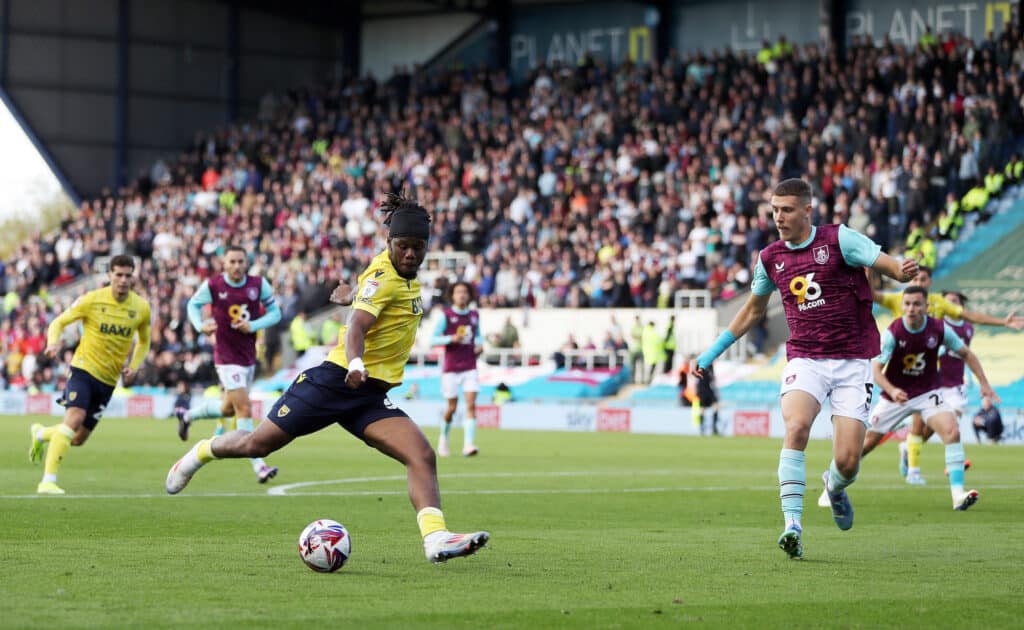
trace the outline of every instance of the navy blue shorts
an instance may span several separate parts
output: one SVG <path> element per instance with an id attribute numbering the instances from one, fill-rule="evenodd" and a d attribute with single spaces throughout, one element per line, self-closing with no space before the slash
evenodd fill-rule
<path id="1" fill-rule="evenodd" d="M 332 424 L 338 424 L 363 441 L 366 427 L 378 420 L 394 417 L 408 417 L 406 413 L 394 405 L 388 398 L 385 389 L 372 383 L 366 383 L 358 389 L 352 389 L 345 384 L 346 369 L 327 360 L 318 366 L 308 369 L 300 374 L 273 406 L 267 415 L 268 419 L 292 437 L 298 437 L 316 432 Z"/>
<path id="2" fill-rule="evenodd" d="M 72 366 L 62 400 L 66 408 L 76 407 L 84 409 L 86 414 L 83 426 L 91 431 L 96 427 L 103 413 L 113 394 L 115 387 L 100 381 L 84 370 Z"/>

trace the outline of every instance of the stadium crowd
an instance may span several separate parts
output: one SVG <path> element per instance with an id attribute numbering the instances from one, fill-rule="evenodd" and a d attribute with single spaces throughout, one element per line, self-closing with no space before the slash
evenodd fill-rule
<path id="1" fill-rule="evenodd" d="M 397 73 L 384 83 L 365 77 L 263 98 L 253 119 L 200 135 L 175 161 L 160 162 L 119 193 L 87 201 L 55 231 L 22 244 L 0 268 L 5 294 L 1 330 L 6 382 L 17 387 L 53 388 L 63 368 L 38 359 L 48 321 L 76 296 L 50 294 L 91 274 L 106 255 L 131 254 L 141 259 L 136 289 L 153 302 L 153 352 L 141 381 L 171 387 L 183 380 L 213 380 L 209 341 L 187 324 L 184 305 L 202 279 L 220 270 L 217 255 L 234 242 L 250 252 L 253 271 L 271 280 L 283 310 L 282 324 L 267 334 L 266 362 L 277 356 L 281 334 L 297 316 L 323 307 L 338 280 L 352 280 L 380 246 L 383 232 L 373 210 L 381 194 L 404 186 L 434 213 L 432 251 L 467 251 L 470 259 L 424 292 L 427 303 L 443 294 L 444 282 L 462 279 L 475 285 L 480 306 L 665 307 L 679 288 L 707 288 L 717 300 L 727 300 L 749 283 L 757 252 L 776 237 L 767 201 L 772 182 L 793 176 L 807 179 L 817 193 L 815 222 L 840 222 L 869 235 L 889 250 L 934 258 L 933 238 L 949 237 L 950 208 L 992 169 L 1001 172 L 1024 141 L 1024 40 L 1016 27 L 978 43 L 953 34 L 930 36 L 913 49 L 855 39 L 841 58 L 834 49 L 784 44 L 759 55 L 716 52 L 671 57 L 659 65 L 611 67 L 589 59 L 575 67 L 539 68 L 520 86 L 503 70 Z M 299 330 L 299 337 L 317 338 L 318 331 Z"/>

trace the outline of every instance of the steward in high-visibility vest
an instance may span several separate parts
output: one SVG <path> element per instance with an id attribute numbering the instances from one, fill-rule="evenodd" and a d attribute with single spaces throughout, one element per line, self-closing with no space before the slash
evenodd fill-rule
<path id="1" fill-rule="evenodd" d="M 997 196 L 1002 192 L 1004 181 L 1004 176 L 996 171 L 995 167 L 990 167 L 988 174 L 984 177 L 985 188 L 991 198 Z"/>
<path id="2" fill-rule="evenodd" d="M 960 202 L 961 210 L 966 213 L 978 211 L 982 209 L 987 203 L 989 199 L 989 195 L 985 187 L 979 182 L 964 195 Z"/>

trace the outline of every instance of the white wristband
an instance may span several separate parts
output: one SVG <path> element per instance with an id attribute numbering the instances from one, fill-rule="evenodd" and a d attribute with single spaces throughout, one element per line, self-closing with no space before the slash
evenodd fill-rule
<path id="1" fill-rule="evenodd" d="M 365 372 L 366 370 L 364 363 L 361 357 L 357 357 L 348 361 L 349 365 L 348 366 L 349 371 L 361 371 Z"/>

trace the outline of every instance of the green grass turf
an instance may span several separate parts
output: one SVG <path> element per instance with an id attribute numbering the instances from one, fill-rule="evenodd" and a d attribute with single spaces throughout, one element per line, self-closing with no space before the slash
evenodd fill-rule
<path id="1" fill-rule="evenodd" d="M 282 471 L 270 488 L 303 481 L 351 480 L 293 489 L 288 496 L 268 496 L 244 461 L 217 462 L 202 470 L 180 497 L 163 496 L 166 469 L 186 450 L 170 421 L 105 420 L 86 447 L 71 450 L 59 479 L 68 496 L 31 498 L 42 469 L 27 462 L 29 417 L 1 417 L 0 426 L 0 564 L 0 627 L 321 627 L 338 622 L 354 627 L 677 627 L 685 623 L 719 627 L 1013 627 L 1019 623 L 1024 541 L 1020 534 L 1022 477 L 1020 448 L 967 445 L 969 485 L 982 491 L 979 504 L 966 513 L 954 512 L 942 469 L 942 447 L 932 442 L 924 448 L 925 488 L 908 487 L 896 476 L 895 445 L 886 444 L 868 458 L 851 495 L 856 511 L 855 528 L 841 533 L 816 501 L 830 446 L 816 441 L 809 447 L 804 562 L 788 561 L 775 544 L 782 527 L 776 480 L 778 440 L 480 431 L 481 457 L 442 459 L 439 465 L 446 518 L 452 530 L 489 529 L 492 544 L 476 556 L 435 566 L 425 561 L 400 466 L 335 428 L 300 440 L 270 458 Z M 295 539 L 306 524 L 324 516 L 347 525 L 355 545 L 349 564 L 336 574 L 316 574 L 298 559 Z M 194 432 L 206 434 L 214 426 L 199 424 Z"/>

